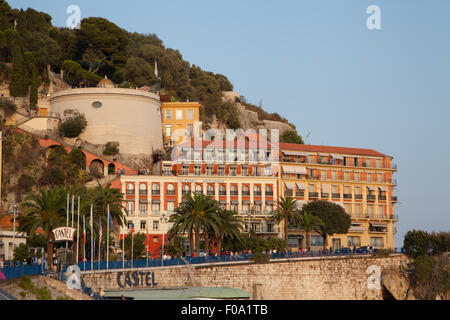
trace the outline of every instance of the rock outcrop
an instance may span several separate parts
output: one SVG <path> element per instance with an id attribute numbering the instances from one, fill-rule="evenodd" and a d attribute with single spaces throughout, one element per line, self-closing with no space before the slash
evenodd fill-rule
<path id="1" fill-rule="evenodd" d="M 381 274 L 381 282 L 385 289 L 397 300 L 405 300 L 409 291 L 408 290 L 410 285 L 409 280 L 403 273 L 397 270 L 393 269 L 384 269 Z"/>

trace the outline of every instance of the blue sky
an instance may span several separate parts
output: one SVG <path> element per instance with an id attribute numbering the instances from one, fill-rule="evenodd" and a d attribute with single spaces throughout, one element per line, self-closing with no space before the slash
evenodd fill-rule
<path id="1" fill-rule="evenodd" d="M 32 8 L 49 13 L 53 18 L 53 25 L 64 26 L 67 19 L 66 8 L 73 3 L 81 8 L 82 17 L 98 16 L 106 18 L 129 31 L 143 33 L 156 33 L 168 47 L 178 49 L 186 60 L 207 70 L 226 75 L 235 84 L 235 89 L 256 105 L 262 100 L 264 109 L 271 112 L 277 112 L 294 123 L 303 137 L 310 133 L 308 144 L 370 148 L 393 156 L 400 170 L 397 174 L 399 203 L 397 210 L 400 216 L 396 238 L 397 246 L 402 246 L 404 234 L 413 228 L 431 231 L 450 231 L 450 209 L 446 204 L 450 171 L 446 162 L 450 159 L 450 0 L 426 0 L 369 0 L 247 1 L 175 0 L 158 1 L 148 0 L 109 1 L 63 0 L 9 0 L 10 6 L 17 8 Z M 367 7 L 373 4 L 381 7 L 381 30 L 370 30 L 366 27 Z"/>

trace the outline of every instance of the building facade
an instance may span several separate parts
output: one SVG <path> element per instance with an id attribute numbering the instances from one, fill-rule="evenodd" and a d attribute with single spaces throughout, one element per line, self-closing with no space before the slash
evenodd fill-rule
<path id="1" fill-rule="evenodd" d="M 148 228 L 149 236 L 148 243 L 153 255 L 159 255 L 163 236 L 171 228 L 171 224 L 161 222 L 161 215 L 170 216 L 182 201 L 184 195 L 194 193 L 204 194 L 218 201 L 222 208 L 239 212 L 246 232 L 251 228 L 259 236 L 267 238 L 277 237 L 283 238 L 283 225 L 277 225 L 271 218 L 277 208 L 277 203 L 281 197 L 294 197 L 301 206 L 311 201 L 321 200 L 333 202 L 342 206 L 352 219 L 352 225 L 348 234 L 330 236 L 327 244 L 336 248 L 370 246 L 377 248 L 395 248 L 395 228 L 394 223 L 398 220 L 394 206 L 397 200 L 393 192 L 397 182 L 392 178 L 396 170 L 391 157 L 373 150 L 289 144 L 268 145 L 261 147 L 252 148 L 247 140 L 241 149 L 235 141 L 231 149 L 221 142 L 203 141 L 199 144 L 187 143 L 177 146 L 176 151 L 172 152 L 172 160 L 162 162 L 162 176 L 142 176 L 126 175 L 121 177 L 121 187 L 126 199 L 129 225 L 124 232 L 129 232 L 133 223 L 137 232 L 146 233 Z M 289 246 L 293 248 L 305 248 L 305 231 L 295 228 L 289 230 Z M 323 240 L 318 234 L 312 233 L 312 249 L 323 248 Z"/>
<path id="2" fill-rule="evenodd" d="M 162 113 L 162 119 L 164 143 L 166 147 L 170 148 L 194 137 L 194 134 L 199 137 L 202 131 L 200 117 L 200 109 L 201 105 L 197 102 L 163 102 L 161 107 Z M 189 137 L 185 136 L 187 131 L 189 133 Z"/>
<path id="3" fill-rule="evenodd" d="M 328 245 L 335 248 L 344 247 L 351 247 L 372 246 L 376 248 L 395 248 L 394 236 L 396 232 L 394 223 L 399 220 L 394 207 L 397 201 L 394 191 L 397 184 L 393 176 L 396 171 L 396 165 L 393 166 L 391 157 L 370 149 L 362 149 L 289 144 L 288 144 L 280 143 L 280 182 L 282 195 L 295 197 L 302 205 L 311 201 L 320 200 L 333 202 L 342 206 L 352 219 L 352 225 L 347 235 L 335 235 L 328 238 Z M 290 246 L 304 246 L 303 240 L 305 233 L 300 230 L 291 230 Z M 321 247 L 323 244 L 320 236 L 313 234 L 312 247 Z"/>

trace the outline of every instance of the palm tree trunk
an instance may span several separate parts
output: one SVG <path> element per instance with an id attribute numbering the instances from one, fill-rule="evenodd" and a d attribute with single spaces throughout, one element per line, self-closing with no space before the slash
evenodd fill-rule
<path id="1" fill-rule="evenodd" d="M 217 255 L 220 256 L 222 248 L 222 235 L 219 234 L 217 244 Z"/>
<path id="2" fill-rule="evenodd" d="M 195 244 L 196 256 L 199 257 L 200 255 L 200 233 L 198 228 L 196 228 L 195 231 Z"/>
<path id="3" fill-rule="evenodd" d="M 194 251 L 194 240 L 192 231 L 189 232 L 190 249 L 190 254 L 192 257 L 192 255 Z"/>
<path id="4" fill-rule="evenodd" d="M 47 239 L 47 268 L 51 270 L 52 270 L 53 260 L 53 244 L 49 242 L 52 240 L 51 233 L 52 235 L 52 230 L 49 230 L 49 233 Z"/>
<path id="5" fill-rule="evenodd" d="M 209 252 L 209 237 L 207 232 L 204 233 L 205 247 L 205 254 L 208 254 Z"/>
<path id="6" fill-rule="evenodd" d="M 323 236 L 324 248 L 322 249 L 327 249 L 328 247 L 328 242 L 327 235 L 325 235 Z"/>
<path id="7" fill-rule="evenodd" d="M 287 250 L 286 248 L 287 251 L 289 247 L 288 236 L 288 228 L 289 224 L 286 218 L 284 221 L 284 229 L 286 246 Z"/>
<path id="8" fill-rule="evenodd" d="M 306 231 L 306 248 L 309 250 L 311 250 L 311 233 L 309 229 L 304 230 Z"/>

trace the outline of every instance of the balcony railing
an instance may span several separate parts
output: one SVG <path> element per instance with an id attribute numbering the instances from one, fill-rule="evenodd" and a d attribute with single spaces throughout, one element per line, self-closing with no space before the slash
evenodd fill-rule
<path id="1" fill-rule="evenodd" d="M 293 191 L 287 190 L 285 192 L 285 196 L 290 197 L 294 196 L 293 195 Z"/>
<path id="2" fill-rule="evenodd" d="M 379 196 L 379 200 L 381 201 L 385 201 L 386 200 L 386 196 Z"/>
<path id="3" fill-rule="evenodd" d="M 135 193 L 135 191 L 133 190 L 126 190 L 126 194 L 129 195 L 134 195 Z"/>
<path id="4" fill-rule="evenodd" d="M 260 192 L 254 192 L 254 196 L 261 196 L 262 194 L 262 192 L 258 191 Z"/>
<path id="5" fill-rule="evenodd" d="M 153 190 L 152 193 L 152 195 L 157 196 L 161 195 L 160 194 L 160 191 L 158 190 L 159 191 Z"/>
<path id="6" fill-rule="evenodd" d="M 242 194 L 244 196 L 250 196 L 250 192 L 246 191 L 243 191 Z"/>
<path id="7" fill-rule="evenodd" d="M 175 194 L 175 191 L 167 191 L 167 195 L 172 196 L 176 195 Z"/>
<path id="8" fill-rule="evenodd" d="M 225 191 L 219 191 L 219 196 L 227 196 L 227 192 Z"/>
<path id="9" fill-rule="evenodd" d="M 305 192 L 303 191 L 297 191 L 296 194 L 297 197 L 304 197 L 305 196 Z"/>
<path id="10" fill-rule="evenodd" d="M 322 193 L 321 196 L 323 198 L 329 198 L 329 193 Z"/>
<path id="11" fill-rule="evenodd" d="M 356 194 L 355 196 L 355 200 L 362 200 L 363 199 L 363 195 L 359 194 Z"/>
<path id="12" fill-rule="evenodd" d="M 274 193 L 272 192 L 267 192 L 264 194 L 268 197 L 270 197 L 274 195 Z"/>
<path id="13" fill-rule="evenodd" d="M 239 192 L 237 191 L 231 191 L 230 194 L 232 196 L 238 196 L 239 194 Z"/>
<path id="14" fill-rule="evenodd" d="M 375 201 L 376 200 L 376 196 L 374 195 L 367 195 L 367 201 Z"/>
<path id="15" fill-rule="evenodd" d="M 352 199 L 352 194 L 344 194 L 344 199 Z"/>
<path id="16" fill-rule="evenodd" d="M 337 199 L 340 198 L 341 195 L 338 193 L 333 193 L 332 196 L 333 199 Z"/>
<path id="17" fill-rule="evenodd" d="M 310 198 L 318 198 L 319 197 L 319 193 L 315 192 L 310 192 L 309 195 Z"/>
<path id="18" fill-rule="evenodd" d="M 208 191 L 207 194 L 209 196 L 214 196 L 215 194 L 215 192 L 213 191 Z"/>

